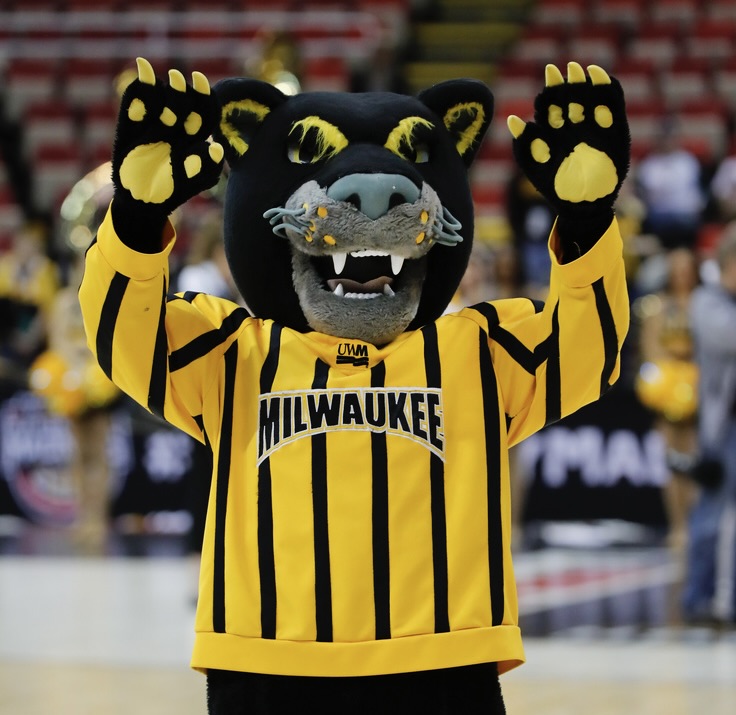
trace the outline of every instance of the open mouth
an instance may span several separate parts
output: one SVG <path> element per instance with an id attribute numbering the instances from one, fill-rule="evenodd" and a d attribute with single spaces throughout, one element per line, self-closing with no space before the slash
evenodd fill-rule
<path id="1" fill-rule="evenodd" d="M 384 251 L 372 249 L 362 249 L 349 252 L 338 252 L 322 257 L 311 256 L 311 261 L 323 283 L 324 289 L 341 298 L 364 300 L 375 299 L 383 296 L 393 298 L 401 285 L 401 274 L 405 261 L 403 257 Z"/>

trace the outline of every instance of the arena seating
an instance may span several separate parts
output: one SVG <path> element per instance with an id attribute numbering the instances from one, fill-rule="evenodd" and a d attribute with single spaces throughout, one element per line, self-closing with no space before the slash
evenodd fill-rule
<path id="1" fill-rule="evenodd" d="M 528 119 L 533 115 L 533 98 L 544 72 L 544 64 L 551 62 L 563 68 L 569 60 L 603 65 L 620 80 L 626 92 L 635 161 L 650 151 L 661 130 L 664 119 L 671 115 L 678 117 L 681 142 L 695 153 L 706 167 L 712 167 L 732 146 L 731 133 L 736 107 L 736 2 L 730 0 L 538 0 L 522 35 L 499 67 L 493 88 L 497 101 L 495 122 L 474 172 L 476 197 L 482 201 L 479 213 L 502 214 L 505 176 L 484 166 L 483 162 L 510 161 L 510 145 L 505 125 L 507 115 L 513 113 Z"/>
<path id="2" fill-rule="evenodd" d="M 246 59 L 257 55 L 266 32 L 290 28 L 303 56 L 303 84 L 306 89 L 347 90 L 354 72 L 377 66 L 408 36 L 412 0 L 137 0 L 21 0 L 0 3 L 0 59 L 6 112 L 27 124 L 27 155 L 52 164 L 58 178 L 61 163 L 73 170 L 72 162 L 51 161 L 54 145 L 77 148 L 82 171 L 109 154 L 117 103 L 113 79 L 139 53 L 149 58 L 160 73 L 172 66 L 202 69 L 213 81 L 244 72 Z M 649 152 L 666 115 L 679 115 L 682 139 L 707 166 L 716 163 L 730 148 L 736 100 L 736 1 L 721 0 L 537 0 L 518 39 L 496 66 L 487 70 L 496 98 L 496 118 L 472 175 L 480 215 L 500 215 L 512 161 L 505 119 L 511 112 L 529 119 L 546 63 L 553 62 L 563 67 L 570 59 L 605 66 L 621 80 L 627 94 L 635 160 Z M 39 179 L 39 184 L 65 190 L 63 181 Z M 58 205 L 59 195 L 42 196 L 48 207 Z M 57 120 L 50 120 L 50 105 L 56 105 Z M 39 177 L 47 170 L 44 162 L 36 167 Z"/>
<path id="3" fill-rule="evenodd" d="M 61 198 L 82 173 L 110 156 L 118 99 L 114 80 L 139 54 L 148 58 L 159 73 L 175 66 L 185 71 L 200 69 L 214 82 L 224 77 L 246 73 L 246 59 L 258 56 L 268 34 L 288 28 L 303 55 L 302 82 L 305 89 L 348 90 L 352 71 L 368 71 L 403 39 L 408 23 L 410 0 L 306 0 L 251 0 L 240 2 L 209 0 L 25 0 L 17 2 L 0 2 L 0 64 L 6 116 L 23 124 L 25 131 L 24 147 L 28 159 L 34 163 L 34 186 L 39 207 L 48 211 L 58 208 Z M 0 212 L 3 216 L 2 197 L 9 195 L 0 183 Z M 7 220 L 0 228 L 0 234 L 8 230 Z"/>

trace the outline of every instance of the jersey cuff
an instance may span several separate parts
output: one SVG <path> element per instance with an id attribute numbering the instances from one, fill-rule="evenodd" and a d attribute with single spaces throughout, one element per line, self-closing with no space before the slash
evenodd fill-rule
<path id="1" fill-rule="evenodd" d="M 572 288 L 584 287 L 590 285 L 607 274 L 614 265 L 622 260 L 623 244 L 620 234 L 617 220 L 615 216 L 610 225 L 601 238 L 583 256 L 565 264 L 559 264 L 554 248 L 560 242 L 556 229 L 556 220 L 552 230 L 549 242 L 549 249 L 552 261 L 552 269 L 562 284 Z"/>
<path id="2" fill-rule="evenodd" d="M 116 233 L 112 219 L 111 211 L 109 207 L 97 234 L 97 245 L 102 255 L 109 265 L 118 272 L 134 280 L 144 281 L 152 279 L 158 276 L 167 269 L 169 256 L 176 240 L 176 233 L 171 223 L 167 219 L 162 242 L 166 245 L 161 252 L 151 254 L 137 252 L 125 245 Z"/>

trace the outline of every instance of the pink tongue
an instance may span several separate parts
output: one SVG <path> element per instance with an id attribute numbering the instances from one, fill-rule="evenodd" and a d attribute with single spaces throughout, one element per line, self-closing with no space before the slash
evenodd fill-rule
<path id="1" fill-rule="evenodd" d="M 329 279 L 327 283 L 331 290 L 335 290 L 338 284 L 342 284 L 343 288 L 346 292 L 367 293 L 382 292 L 385 285 L 392 285 L 393 279 L 385 276 L 381 276 L 364 283 L 360 283 L 349 279 Z"/>

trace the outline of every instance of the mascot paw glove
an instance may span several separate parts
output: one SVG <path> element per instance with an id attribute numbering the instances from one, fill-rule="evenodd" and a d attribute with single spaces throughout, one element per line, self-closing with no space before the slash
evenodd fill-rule
<path id="1" fill-rule="evenodd" d="M 513 148 L 515 159 L 528 178 L 558 213 L 558 232 L 563 241 L 563 254 L 573 258 L 588 250 L 609 226 L 613 216 L 613 205 L 629 167 L 631 143 L 622 88 L 618 81 L 596 65 L 589 65 L 587 75 L 579 63 L 569 62 L 566 80 L 556 65 L 547 65 L 545 75 L 545 89 L 536 97 L 534 121 L 527 123 L 515 115 L 508 117 L 508 125 L 513 137 Z"/>
<path id="2" fill-rule="evenodd" d="M 195 195 L 213 186 L 218 181 L 222 168 L 223 146 L 208 140 L 219 123 L 219 103 L 211 93 L 208 79 L 199 72 L 192 73 L 192 85 L 188 85 L 183 75 L 177 70 L 169 70 L 168 85 L 157 78 L 148 60 L 137 58 L 138 78 L 132 82 L 123 95 L 117 123 L 112 159 L 112 178 L 114 189 L 112 216 L 117 235 L 130 247 L 141 252 L 151 253 L 160 251 L 163 229 L 169 214 Z"/>

